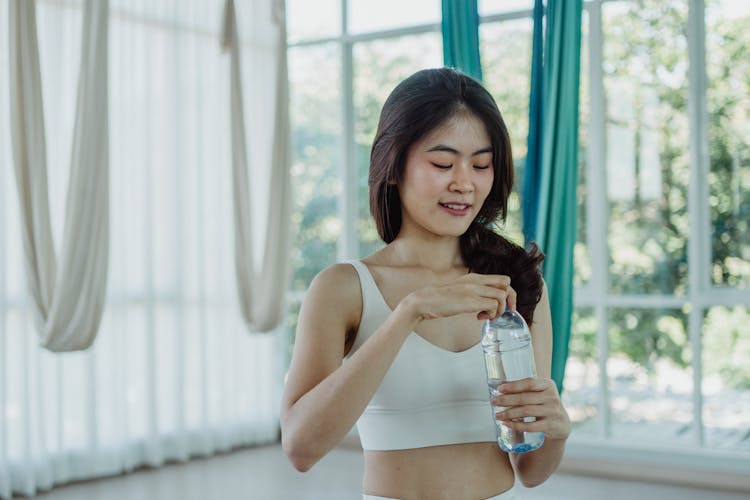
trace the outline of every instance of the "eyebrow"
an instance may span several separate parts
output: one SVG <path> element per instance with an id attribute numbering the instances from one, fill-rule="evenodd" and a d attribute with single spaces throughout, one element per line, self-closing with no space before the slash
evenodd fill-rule
<path id="1" fill-rule="evenodd" d="M 455 154 L 459 154 L 460 152 L 454 148 L 443 144 L 439 144 L 429 149 L 427 152 L 433 152 L 437 151 L 444 152 L 449 152 Z M 474 156 L 486 153 L 492 153 L 494 149 L 490 146 L 483 148 L 472 153 L 472 156 Z"/>

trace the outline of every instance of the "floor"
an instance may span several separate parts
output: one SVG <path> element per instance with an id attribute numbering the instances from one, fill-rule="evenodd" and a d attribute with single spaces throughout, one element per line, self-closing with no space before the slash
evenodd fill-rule
<path id="1" fill-rule="evenodd" d="M 348 500 L 361 498 L 362 452 L 344 447 L 335 449 L 306 474 L 298 473 L 288 463 L 279 446 L 268 446 L 242 450 L 208 459 L 196 459 L 187 463 L 169 465 L 160 469 L 139 471 L 135 473 L 97 481 L 83 482 L 57 488 L 36 497 L 42 500 L 279 500 Z M 556 474 L 541 486 L 533 489 L 519 488 L 523 500 L 704 500 L 748 500 L 748 494 L 722 492 L 653 484 Z"/>

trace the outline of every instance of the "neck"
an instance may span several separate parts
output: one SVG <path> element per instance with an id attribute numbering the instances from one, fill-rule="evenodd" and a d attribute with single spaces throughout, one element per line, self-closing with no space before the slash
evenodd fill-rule
<path id="1" fill-rule="evenodd" d="M 465 267 L 460 251 L 459 239 L 455 237 L 435 237 L 428 240 L 412 236 L 400 234 L 389 246 L 395 264 L 407 266 L 416 266 L 426 268 L 436 272 L 446 271 Z"/>

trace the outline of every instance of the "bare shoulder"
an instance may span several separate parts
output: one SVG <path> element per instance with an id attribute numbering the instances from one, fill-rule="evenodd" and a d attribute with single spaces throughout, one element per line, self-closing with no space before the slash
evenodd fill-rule
<path id="1" fill-rule="evenodd" d="M 359 325 L 362 308 L 362 294 L 358 274 L 355 268 L 349 264 L 342 263 L 331 265 L 319 273 L 313 280 L 305 296 L 300 313 L 300 323 L 298 327 L 298 334 L 304 335 L 309 334 L 319 337 L 324 337 L 329 341 L 337 343 Z"/>
<path id="2" fill-rule="evenodd" d="M 361 309 L 361 288 L 358 273 L 352 265 L 344 263 L 338 263 L 330 266 L 323 270 L 313 279 L 304 300 L 312 299 L 316 302 L 323 302 L 330 303 L 340 310 L 352 310 Z"/>
<path id="3" fill-rule="evenodd" d="M 338 285 L 344 284 L 349 281 L 351 285 L 358 285 L 358 277 L 357 272 L 353 265 L 346 263 L 337 263 L 329 266 L 318 273 L 313 281 L 314 282 L 318 281 L 324 283 L 333 282 Z"/>

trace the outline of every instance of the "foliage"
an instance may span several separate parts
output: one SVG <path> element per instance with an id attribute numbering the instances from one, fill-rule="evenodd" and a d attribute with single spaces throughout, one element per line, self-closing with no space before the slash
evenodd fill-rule
<path id="1" fill-rule="evenodd" d="M 337 72 L 327 67 L 336 57 L 336 51 L 329 46 L 290 50 L 291 110 L 293 127 L 292 134 L 293 164 L 291 169 L 294 197 L 293 232 L 293 272 L 291 290 L 304 291 L 317 273 L 335 260 L 340 229 L 338 214 L 338 195 L 340 188 L 337 169 L 340 163 L 340 104 L 336 76 Z"/>
<path id="2" fill-rule="evenodd" d="M 709 113 L 708 126 L 711 169 L 709 175 L 709 201 L 713 231 L 712 238 L 713 263 L 712 276 L 716 285 L 748 287 L 750 283 L 750 144 L 747 139 L 750 135 L 750 34 L 746 28 L 749 17 L 727 18 L 717 22 L 707 37 L 707 70 L 709 81 L 708 101 Z"/>
<path id="3" fill-rule="evenodd" d="M 717 375 L 729 386 L 739 390 L 750 390 L 750 371 L 747 366 L 750 358 L 750 337 L 748 333 L 750 329 L 750 308 L 740 306 L 731 308 L 718 306 L 710 309 L 706 314 L 703 333 L 703 359 L 704 377 Z"/>
<path id="4" fill-rule="evenodd" d="M 686 33 L 687 11 L 684 2 L 641 1 L 616 4 L 611 15 L 605 15 L 604 79 L 607 102 L 608 140 L 607 144 L 610 182 L 609 210 L 610 288 L 613 294 L 635 294 L 650 293 L 685 295 L 687 285 L 687 196 L 689 168 L 687 90 L 688 86 Z M 654 331 L 648 324 L 640 326 Z"/>
<path id="5" fill-rule="evenodd" d="M 589 308 L 580 308 L 573 311 L 572 325 L 573 331 L 571 335 L 569 346 L 569 356 L 578 358 L 584 360 L 591 360 L 596 359 L 597 351 L 597 332 L 598 326 L 592 310 Z"/>
<path id="6" fill-rule="evenodd" d="M 609 322 L 610 352 L 623 354 L 643 367 L 650 374 L 654 373 L 656 362 L 661 359 L 668 359 L 677 366 L 684 368 L 689 366 L 690 360 L 686 354 L 686 348 L 688 344 L 686 318 L 680 311 L 670 310 L 640 310 L 612 309 L 610 313 Z"/>

